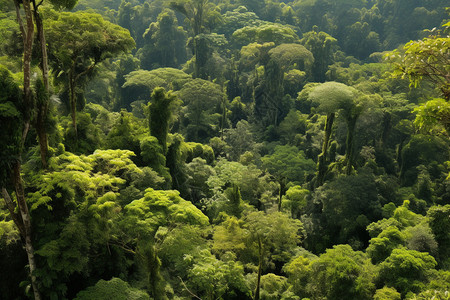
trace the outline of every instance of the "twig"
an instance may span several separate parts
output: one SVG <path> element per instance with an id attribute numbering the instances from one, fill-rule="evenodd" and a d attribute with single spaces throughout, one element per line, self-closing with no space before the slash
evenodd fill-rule
<path id="1" fill-rule="evenodd" d="M 197 299 L 202 300 L 202 299 L 193 293 L 189 290 L 184 282 L 180 276 L 177 277 L 180 279 L 180 280 L 182 284 L 188 293 L 192 296 Z"/>

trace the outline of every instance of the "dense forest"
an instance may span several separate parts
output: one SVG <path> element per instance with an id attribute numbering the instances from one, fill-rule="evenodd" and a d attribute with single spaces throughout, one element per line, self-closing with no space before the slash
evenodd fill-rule
<path id="1" fill-rule="evenodd" d="M 445 0 L 0 0 L 0 299 L 205 299 L 363 300 L 450 299 L 450 8 Z"/>

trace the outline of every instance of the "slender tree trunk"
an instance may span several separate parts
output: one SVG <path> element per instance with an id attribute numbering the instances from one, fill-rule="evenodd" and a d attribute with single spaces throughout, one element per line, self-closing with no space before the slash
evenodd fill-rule
<path id="1" fill-rule="evenodd" d="M 226 119 L 227 110 L 226 105 L 227 98 L 223 98 L 222 103 L 222 110 L 221 127 L 221 131 L 220 129 L 221 135 L 221 139 L 223 142 L 224 138 L 224 130 Z"/>
<path id="2" fill-rule="evenodd" d="M 354 135 L 357 118 L 358 117 L 350 117 L 348 121 L 347 122 L 347 127 L 346 148 L 346 175 L 350 175 L 353 168 L 354 146 Z"/>
<path id="3" fill-rule="evenodd" d="M 24 48 L 23 59 L 23 64 L 24 82 L 23 86 L 24 96 L 24 105 L 25 109 L 24 128 L 22 138 L 24 141 L 29 129 L 32 106 L 31 77 L 31 69 L 32 51 L 34 35 L 34 26 L 30 2 L 29 0 L 23 0 L 22 3 L 25 14 L 26 23 L 24 24 L 21 17 L 20 10 L 20 4 L 19 0 L 14 0 L 16 11 L 17 21 L 21 30 Z"/>
<path id="4" fill-rule="evenodd" d="M 48 137 L 44 124 L 39 124 L 39 128 L 36 128 L 38 132 L 38 137 L 40 149 L 40 153 L 41 161 L 43 169 L 47 169 L 48 165 L 47 163 L 48 153 Z"/>
<path id="5" fill-rule="evenodd" d="M 24 144 L 29 128 L 33 105 L 31 87 L 31 69 L 32 51 L 34 35 L 34 28 L 33 15 L 30 0 L 14 0 L 16 10 L 17 20 L 22 34 L 24 50 L 23 57 L 23 64 L 24 82 L 23 86 L 24 94 L 24 108 L 25 106 L 22 139 L 22 145 Z M 16 193 L 18 213 L 13 212 L 12 217 L 20 231 L 24 241 L 28 259 L 30 278 L 35 300 L 40 300 L 41 298 L 38 288 L 37 280 L 34 274 L 36 267 L 32 242 L 31 231 L 31 222 L 28 207 L 25 198 L 23 183 L 20 172 L 21 170 L 21 164 L 19 160 L 14 164 L 13 176 L 14 188 Z M 20 4 L 22 4 L 25 15 L 26 23 L 23 23 L 20 12 Z M 10 204 L 7 206 L 9 210 L 13 201 L 4 200 Z M 2 192 L 6 195 L 6 189 L 2 188 Z M 10 200 L 9 194 L 7 197 Z"/>
<path id="6" fill-rule="evenodd" d="M 200 60 L 199 56 L 198 47 L 198 42 L 196 36 L 194 36 L 193 40 L 194 54 L 195 58 L 194 71 L 194 78 L 199 78 L 200 69 L 199 64 L 199 60 Z"/>
<path id="7" fill-rule="evenodd" d="M 30 216 L 27 204 L 25 199 L 25 195 L 21 176 L 20 172 L 21 168 L 20 162 L 16 162 L 14 169 L 14 182 L 17 201 L 18 206 L 21 218 L 24 226 L 18 226 L 19 228 L 23 228 L 23 237 L 26 251 L 28 259 L 30 276 L 31 280 L 31 284 L 33 289 L 35 300 L 40 300 L 41 298 L 38 288 L 37 280 L 34 274 L 36 269 L 36 265 L 34 255 L 34 249 L 32 244 L 31 227 L 31 223 Z"/>
<path id="8" fill-rule="evenodd" d="M 6 188 L 2 187 L 2 195 L 7 208 L 13 221 L 18 228 L 21 236 L 25 236 L 25 230 L 22 219 L 21 214 L 16 213 L 16 205 L 11 198 Z"/>
<path id="9" fill-rule="evenodd" d="M 77 131 L 76 116 L 76 105 L 75 90 L 74 69 L 73 71 L 74 67 L 73 65 L 72 69 L 69 74 L 69 93 L 71 112 L 72 124 L 75 132 L 76 140 L 78 139 Z"/>
<path id="10" fill-rule="evenodd" d="M 257 282 L 255 291 L 254 300 L 259 300 L 260 298 L 260 286 L 262 271 L 262 265 L 263 261 L 262 252 L 262 243 L 260 238 L 258 238 L 258 246 L 259 256 L 258 254 L 259 262 L 258 267 Z"/>
<path id="11" fill-rule="evenodd" d="M 383 123 L 382 127 L 383 129 L 380 142 L 379 145 L 381 148 L 387 141 L 391 128 L 391 115 L 389 112 L 385 112 L 383 115 Z"/>
<path id="12" fill-rule="evenodd" d="M 317 187 L 318 187 L 322 185 L 324 181 L 325 174 L 327 170 L 327 161 L 326 157 L 327 157 L 328 146 L 332 130 L 332 126 L 334 121 L 335 115 L 335 113 L 328 113 L 327 116 L 325 127 L 324 135 L 324 139 L 322 147 L 322 153 L 319 155 L 318 160 L 318 166 Z"/>
<path id="13" fill-rule="evenodd" d="M 143 254 L 145 258 L 146 262 L 146 266 L 148 274 L 148 283 L 151 296 L 156 300 L 162 300 L 166 298 L 163 286 L 163 279 L 160 273 L 161 262 L 158 256 L 156 247 L 150 243 L 143 246 Z"/>
<path id="14" fill-rule="evenodd" d="M 286 187 L 284 178 L 282 178 L 279 182 L 280 187 L 279 188 L 279 196 L 278 207 L 278 211 L 281 212 L 282 204 L 282 198 L 285 193 L 285 189 Z"/>
<path id="15" fill-rule="evenodd" d="M 44 32 L 43 22 L 41 17 L 38 11 L 38 7 L 35 2 L 35 0 L 33 0 L 34 12 L 34 17 L 38 34 L 38 39 L 40 44 L 41 58 L 41 65 L 40 65 L 43 78 L 44 90 L 45 91 L 38 108 L 38 114 L 36 120 L 36 127 L 35 125 L 37 131 L 40 149 L 40 153 L 42 165 L 45 170 L 47 168 L 48 144 L 48 138 L 46 130 L 45 125 L 47 118 L 49 102 L 49 82 L 48 61 L 48 57 L 45 37 Z"/>

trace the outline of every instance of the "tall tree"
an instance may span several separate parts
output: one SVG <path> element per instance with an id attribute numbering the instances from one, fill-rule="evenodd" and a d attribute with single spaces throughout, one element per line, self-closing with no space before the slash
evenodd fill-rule
<path id="1" fill-rule="evenodd" d="M 319 82 L 325 82 L 326 78 L 326 73 L 328 70 L 328 66 L 332 64 L 334 60 L 333 55 L 337 48 L 337 40 L 328 34 L 322 31 L 319 31 L 316 26 L 313 31 L 308 32 L 303 35 L 301 42 L 313 55 L 315 59 L 312 68 L 312 74 L 314 81 Z"/>
<path id="2" fill-rule="evenodd" d="M 72 122 L 75 132 L 77 132 L 76 123 L 77 98 L 82 94 L 82 90 L 89 77 L 93 76 L 96 66 L 101 62 L 120 53 L 128 52 L 136 46 L 128 31 L 103 19 L 100 15 L 92 13 L 80 12 L 73 13 L 65 12 L 58 14 L 50 12 L 48 20 L 45 25 L 50 56 L 52 60 L 52 65 L 55 79 L 61 81 L 65 90 L 68 90 Z"/>
<path id="3" fill-rule="evenodd" d="M 22 36 L 23 50 L 23 99 L 22 106 L 17 108 L 15 116 L 19 118 L 18 127 L 22 129 L 21 138 L 16 137 L 16 141 L 20 142 L 14 152 L 15 157 L 8 169 L 13 182 L 19 214 L 16 214 L 15 209 L 16 205 L 11 198 L 8 191 L 2 183 L 2 193 L 3 197 L 7 203 L 7 206 L 12 217 L 20 231 L 23 238 L 30 268 L 31 281 L 35 299 L 41 299 L 36 278 L 33 273 L 36 268 L 34 257 L 34 250 L 31 238 L 31 227 L 30 216 L 25 198 L 24 189 L 21 176 L 21 157 L 23 145 L 28 132 L 31 120 L 32 101 L 31 80 L 31 70 L 32 50 L 34 38 L 34 27 L 31 4 L 30 0 L 14 0 L 17 19 Z M 10 76 L 6 70 L 2 70 L 2 79 L 6 82 L 11 81 Z M 25 19 L 23 23 L 20 8 L 21 3 L 23 8 Z M 12 91 L 5 90 L 4 92 L 8 93 Z"/>
<path id="4" fill-rule="evenodd" d="M 31 86 L 31 74 L 32 52 L 34 38 L 35 24 L 38 31 L 38 38 L 41 48 L 41 68 L 43 76 L 44 91 L 38 87 L 38 105 L 35 126 L 37 130 L 41 152 L 41 159 L 43 167 L 46 168 L 47 151 L 48 147 L 46 133 L 43 124 L 46 118 L 48 106 L 48 92 L 49 88 L 48 77 L 47 56 L 45 38 L 43 32 L 42 20 L 38 11 L 39 5 L 43 3 L 36 4 L 36 0 L 14 0 L 17 20 L 22 37 L 23 49 L 23 102 L 19 101 L 8 101 L 8 94 L 15 89 L 6 70 L 2 70 L 2 79 L 8 88 L 3 90 L 5 97 L 0 97 L 6 100 L 7 108 L 6 112 L 11 112 L 15 110 L 14 114 L 7 116 L 19 118 L 18 126 L 14 128 L 22 130 L 20 140 L 17 135 L 15 141 L 21 142 L 13 148 L 15 160 L 9 161 L 7 171 L 11 177 L 15 192 L 16 204 L 12 200 L 7 188 L 4 186 L 5 182 L 1 182 L 2 194 L 10 213 L 23 238 L 28 258 L 31 281 L 35 299 L 41 299 L 36 278 L 37 277 L 33 274 L 36 267 L 34 256 L 34 250 L 31 237 L 31 226 L 30 215 L 26 201 L 21 173 L 21 157 L 25 140 L 27 136 L 32 117 L 32 112 L 33 106 Z M 53 5 L 62 5 L 68 7 L 73 6 L 77 0 L 62 1 L 60 0 L 49 0 Z M 22 18 L 21 7 L 23 8 L 25 23 Z M 13 134 L 18 132 L 14 130 L 6 133 Z M 16 97 L 21 93 L 15 91 Z M 19 213 L 16 212 L 16 205 Z"/>
<path id="5" fill-rule="evenodd" d="M 194 54 L 195 58 L 194 73 L 194 78 L 199 78 L 206 79 L 205 76 L 201 76 L 200 71 L 201 68 L 206 62 L 202 55 L 201 47 L 205 42 L 204 38 L 202 38 L 201 34 L 204 33 L 204 27 L 207 14 L 210 9 L 209 0 L 180 0 L 182 1 L 172 2 L 169 5 L 172 9 L 184 15 L 188 20 L 190 24 L 192 31 L 192 38 Z"/>
<path id="6" fill-rule="evenodd" d="M 225 122 L 221 120 L 224 104 L 227 100 L 226 96 L 219 85 L 206 80 L 197 78 L 185 84 L 181 90 L 177 92 L 177 94 L 184 104 L 182 111 L 182 121 L 186 127 L 186 135 L 188 140 L 198 142 L 212 137 L 217 134 Z"/>
<path id="7" fill-rule="evenodd" d="M 43 87 L 37 86 L 37 98 L 35 115 L 33 124 L 36 130 L 40 147 L 41 160 L 43 168 L 47 168 L 47 163 L 48 141 L 46 129 L 47 117 L 49 106 L 49 80 L 48 61 L 47 48 L 44 31 L 43 20 L 42 16 L 38 9 L 44 1 L 37 2 L 36 0 L 26 1 L 18 1 L 14 1 L 16 8 L 17 18 L 22 35 L 24 48 L 24 96 L 27 102 L 31 103 L 30 80 L 30 67 L 34 35 L 34 27 L 37 32 L 37 40 L 39 44 L 39 55 L 40 67 L 42 74 L 42 79 Z M 52 5 L 58 8 L 63 8 L 70 9 L 74 7 L 78 0 L 48 0 Z M 26 25 L 22 23 L 20 15 L 20 3 L 25 13 Z"/>
<path id="8" fill-rule="evenodd" d="M 171 67 L 175 68 L 186 61 L 186 46 L 187 34 L 181 26 L 178 26 L 177 20 L 174 12 L 170 10 L 165 10 L 159 14 L 156 22 L 152 22 L 144 33 L 143 37 L 146 43 L 142 49 L 141 60 L 141 65 L 143 69 L 150 70 L 159 67 Z"/>
<path id="9" fill-rule="evenodd" d="M 321 156 L 319 156 L 318 185 L 323 184 L 323 177 L 326 171 L 325 164 L 327 150 L 329 138 L 331 134 L 333 120 L 337 111 L 342 115 L 347 125 L 347 131 L 345 147 L 345 159 L 344 161 L 346 174 L 349 175 L 353 169 L 354 159 L 354 135 L 356 127 L 356 123 L 363 111 L 367 109 L 374 101 L 379 100 L 376 96 L 370 97 L 365 95 L 358 91 L 354 88 L 338 82 L 327 82 L 318 86 L 312 90 L 309 96 L 310 100 L 320 105 L 318 106 L 319 111 L 327 112 L 327 121 L 325 127 L 325 136 Z"/>
<path id="10" fill-rule="evenodd" d="M 244 226 L 247 230 L 245 240 L 252 247 L 256 246 L 256 250 L 258 262 L 257 280 L 253 299 L 258 300 L 260 299 L 261 278 L 264 265 L 264 261 L 272 256 L 276 256 L 278 260 L 283 260 L 283 256 L 299 244 L 303 234 L 303 225 L 299 220 L 291 219 L 286 215 L 280 212 L 269 214 L 262 212 L 253 212 L 245 217 L 245 222 Z"/>
<path id="11" fill-rule="evenodd" d="M 327 170 L 327 166 L 326 158 L 333 124 L 336 113 L 341 109 L 347 110 L 351 109 L 356 90 L 353 88 L 341 83 L 333 82 L 327 82 L 316 87 L 310 92 L 309 97 L 311 101 L 319 104 L 318 110 L 327 113 L 322 151 L 318 159 L 318 166 L 317 187 L 323 184 L 325 175 Z"/>
<path id="12" fill-rule="evenodd" d="M 34 126 L 35 126 L 40 147 L 41 161 L 44 169 L 47 167 L 48 139 L 46 129 L 47 118 L 49 107 L 49 77 L 48 58 L 46 41 L 45 37 L 43 21 L 39 8 L 43 1 L 37 4 L 35 0 L 32 0 L 34 21 L 36 25 L 37 35 L 37 39 L 39 43 L 40 55 L 40 65 L 43 81 L 43 88 L 40 89 L 40 95 L 38 95 L 38 100 L 36 104 L 36 113 Z M 55 7 L 63 7 L 67 9 L 70 9 L 74 7 L 78 0 L 71 0 L 67 1 L 63 0 L 49 0 Z"/>
<path id="13" fill-rule="evenodd" d="M 424 39 L 416 41 L 411 41 L 404 46 L 405 53 L 402 56 L 397 50 L 390 54 L 390 58 L 401 59 L 400 63 L 395 63 L 395 67 L 394 76 L 400 76 L 408 78 L 411 86 L 417 87 L 420 82 L 424 80 L 431 81 L 440 91 L 443 97 L 448 101 L 450 98 L 450 72 L 448 67 L 450 59 L 450 22 L 444 24 L 444 31 L 437 30 Z"/>
<path id="14" fill-rule="evenodd" d="M 0 65 L 0 120 L 2 125 L 2 129 L 0 137 L 2 141 L 0 148 L 0 156 L 2 157 L 0 165 L 1 170 L 0 177 L 0 187 L 2 191 L 2 196 L 12 219 L 17 227 L 23 239 L 28 259 L 30 276 L 35 299 L 41 299 L 35 274 L 36 266 L 34 255 L 34 250 L 32 242 L 31 221 L 30 215 L 25 197 L 24 187 L 21 175 L 21 158 L 23 151 L 24 141 L 27 135 L 30 117 L 27 113 L 28 106 L 26 97 L 21 98 L 21 92 L 17 84 L 8 70 L 4 67 Z M 11 191 L 15 192 L 11 197 Z"/>
<path id="15" fill-rule="evenodd" d="M 149 126 L 151 135 L 157 138 L 160 145 L 162 146 L 164 155 L 167 153 L 167 137 L 169 130 L 170 125 L 173 121 L 174 116 L 173 112 L 175 106 L 180 103 L 179 99 L 174 95 L 171 92 L 167 93 L 164 88 L 158 87 L 153 90 L 151 97 L 151 101 L 149 105 Z"/>

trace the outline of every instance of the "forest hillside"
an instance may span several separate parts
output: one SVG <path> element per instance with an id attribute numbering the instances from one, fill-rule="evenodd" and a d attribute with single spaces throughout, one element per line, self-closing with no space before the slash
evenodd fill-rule
<path id="1" fill-rule="evenodd" d="M 0 299 L 53 299 L 258 300 L 413 300 L 450 299 L 450 10 L 448 1 L 435 0 L 0 0 Z"/>

